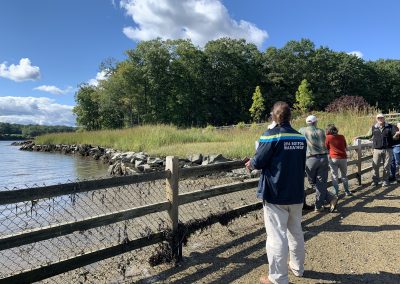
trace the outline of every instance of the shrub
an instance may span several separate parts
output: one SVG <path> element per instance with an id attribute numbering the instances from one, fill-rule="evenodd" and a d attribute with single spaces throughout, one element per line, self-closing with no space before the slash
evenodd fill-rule
<path id="1" fill-rule="evenodd" d="M 239 129 L 244 129 L 246 126 L 244 122 L 240 122 L 235 126 Z"/>
<path id="2" fill-rule="evenodd" d="M 252 118 L 254 122 L 260 122 L 264 112 L 265 112 L 265 104 L 264 99 L 259 86 L 256 86 L 256 88 L 252 98 L 253 102 L 251 107 L 249 110 Z"/>
<path id="3" fill-rule="evenodd" d="M 350 110 L 354 111 L 367 111 L 371 109 L 373 109 L 372 108 L 363 97 L 359 96 L 342 96 L 336 99 L 327 106 L 325 110 L 328 112 L 338 112 Z"/>
<path id="4" fill-rule="evenodd" d="M 208 124 L 205 129 L 206 132 L 210 132 L 216 130 L 216 127 L 212 125 Z"/>
<path id="5" fill-rule="evenodd" d="M 297 90 L 295 95 L 296 101 L 294 108 L 299 111 L 299 112 L 304 113 L 310 110 L 314 103 L 313 98 L 313 93 L 310 88 L 310 85 L 306 79 L 303 79 L 301 83 Z"/>

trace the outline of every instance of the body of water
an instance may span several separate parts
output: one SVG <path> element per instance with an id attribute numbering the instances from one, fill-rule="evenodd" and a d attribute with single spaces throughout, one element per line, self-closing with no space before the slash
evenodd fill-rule
<path id="1" fill-rule="evenodd" d="M 0 175 L 0 190 L 16 188 L 23 188 L 37 186 L 49 185 L 68 182 L 85 179 L 107 176 L 107 171 L 108 165 L 102 163 L 91 158 L 84 158 L 77 155 L 68 155 L 55 153 L 20 151 L 18 146 L 10 146 L 13 141 L 0 141 L 0 162 L 1 166 Z"/>

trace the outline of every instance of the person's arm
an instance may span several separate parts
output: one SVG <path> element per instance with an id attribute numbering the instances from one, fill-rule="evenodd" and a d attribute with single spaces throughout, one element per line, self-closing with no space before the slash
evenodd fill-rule
<path id="1" fill-rule="evenodd" d="M 331 140 L 327 137 L 329 136 L 326 136 L 325 145 L 328 151 L 330 150 L 330 145 L 329 140 Z"/>
<path id="2" fill-rule="evenodd" d="M 397 126 L 393 125 L 392 128 L 391 134 L 393 138 L 393 139 L 397 140 L 399 139 L 398 132 L 399 134 L 399 130 Z"/>
<path id="3" fill-rule="evenodd" d="M 251 168 L 257 169 L 261 169 L 265 168 L 270 160 L 273 153 L 273 148 L 276 143 L 277 142 L 272 140 L 274 140 L 272 135 L 268 135 L 268 131 L 265 136 L 261 136 L 259 142 L 259 147 L 257 148 L 255 156 L 250 160 L 250 164 Z"/>
<path id="4" fill-rule="evenodd" d="M 363 136 L 359 136 L 354 139 L 371 139 L 373 137 L 372 128 L 370 128 L 367 134 L 368 135 Z"/>

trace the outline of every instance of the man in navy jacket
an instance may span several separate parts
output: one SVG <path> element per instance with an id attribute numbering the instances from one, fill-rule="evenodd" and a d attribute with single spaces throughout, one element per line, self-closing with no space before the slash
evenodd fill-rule
<path id="1" fill-rule="evenodd" d="M 289 267 L 296 276 L 302 276 L 304 271 L 304 260 L 305 256 L 304 245 L 304 238 L 301 225 L 302 209 L 304 198 L 304 177 L 307 145 L 305 137 L 292 128 L 290 124 L 291 112 L 287 102 L 276 102 L 272 111 L 272 117 L 276 124 L 274 128 L 268 130 L 261 136 L 255 156 L 245 164 L 247 168 L 262 170 L 257 195 L 263 202 L 265 225 L 267 233 L 267 239 L 266 246 L 269 265 L 269 276 L 260 277 L 260 283 L 288 283 L 288 273 L 287 258 L 290 253 Z"/>

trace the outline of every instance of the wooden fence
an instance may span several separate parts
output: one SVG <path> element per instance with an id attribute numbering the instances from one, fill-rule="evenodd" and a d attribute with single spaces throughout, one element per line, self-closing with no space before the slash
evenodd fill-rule
<path id="1" fill-rule="evenodd" d="M 183 193 L 179 193 L 179 184 L 184 179 L 213 174 L 220 172 L 243 168 L 243 161 L 234 161 L 217 164 L 187 168 L 179 168 L 179 160 L 175 157 L 167 157 L 165 171 L 139 175 L 80 182 L 78 186 L 74 183 L 42 187 L 0 192 L 0 205 L 8 205 L 23 202 L 35 202 L 40 199 L 44 199 L 84 192 L 96 191 L 101 189 L 165 179 L 165 201 L 108 213 L 72 221 L 64 222 L 3 236 L 0 239 L 0 247 L 1 251 L 51 239 L 77 232 L 136 218 L 157 212 L 168 212 L 168 225 L 172 234 L 166 235 L 165 231 L 153 232 L 143 237 L 131 240 L 126 240 L 122 243 L 43 265 L 14 274 L 2 276 L 0 283 L 23 283 L 37 281 L 81 267 L 105 259 L 137 249 L 166 241 L 170 242 L 176 257 L 182 254 L 182 247 L 176 236 L 179 223 L 179 210 L 182 205 L 218 196 L 255 188 L 258 183 L 258 178 L 254 178 L 223 185 L 214 186 L 204 189 Z M 348 165 L 356 165 L 357 171 L 348 175 L 349 179 L 357 179 L 361 184 L 361 176 L 371 170 L 371 167 L 362 168 L 362 163 L 371 159 L 371 155 L 362 156 L 363 151 L 372 145 L 360 143 L 356 146 L 349 147 L 349 151 L 355 151 L 357 158 L 348 162 Z M 226 211 L 231 216 L 239 216 L 262 207 L 261 202 L 257 202 Z M 188 229 L 193 231 L 220 221 L 219 215 L 213 215 L 203 224 L 198 225 Z M 307 189 L 306 194 L 312 193 L 313 189 Z"/>

